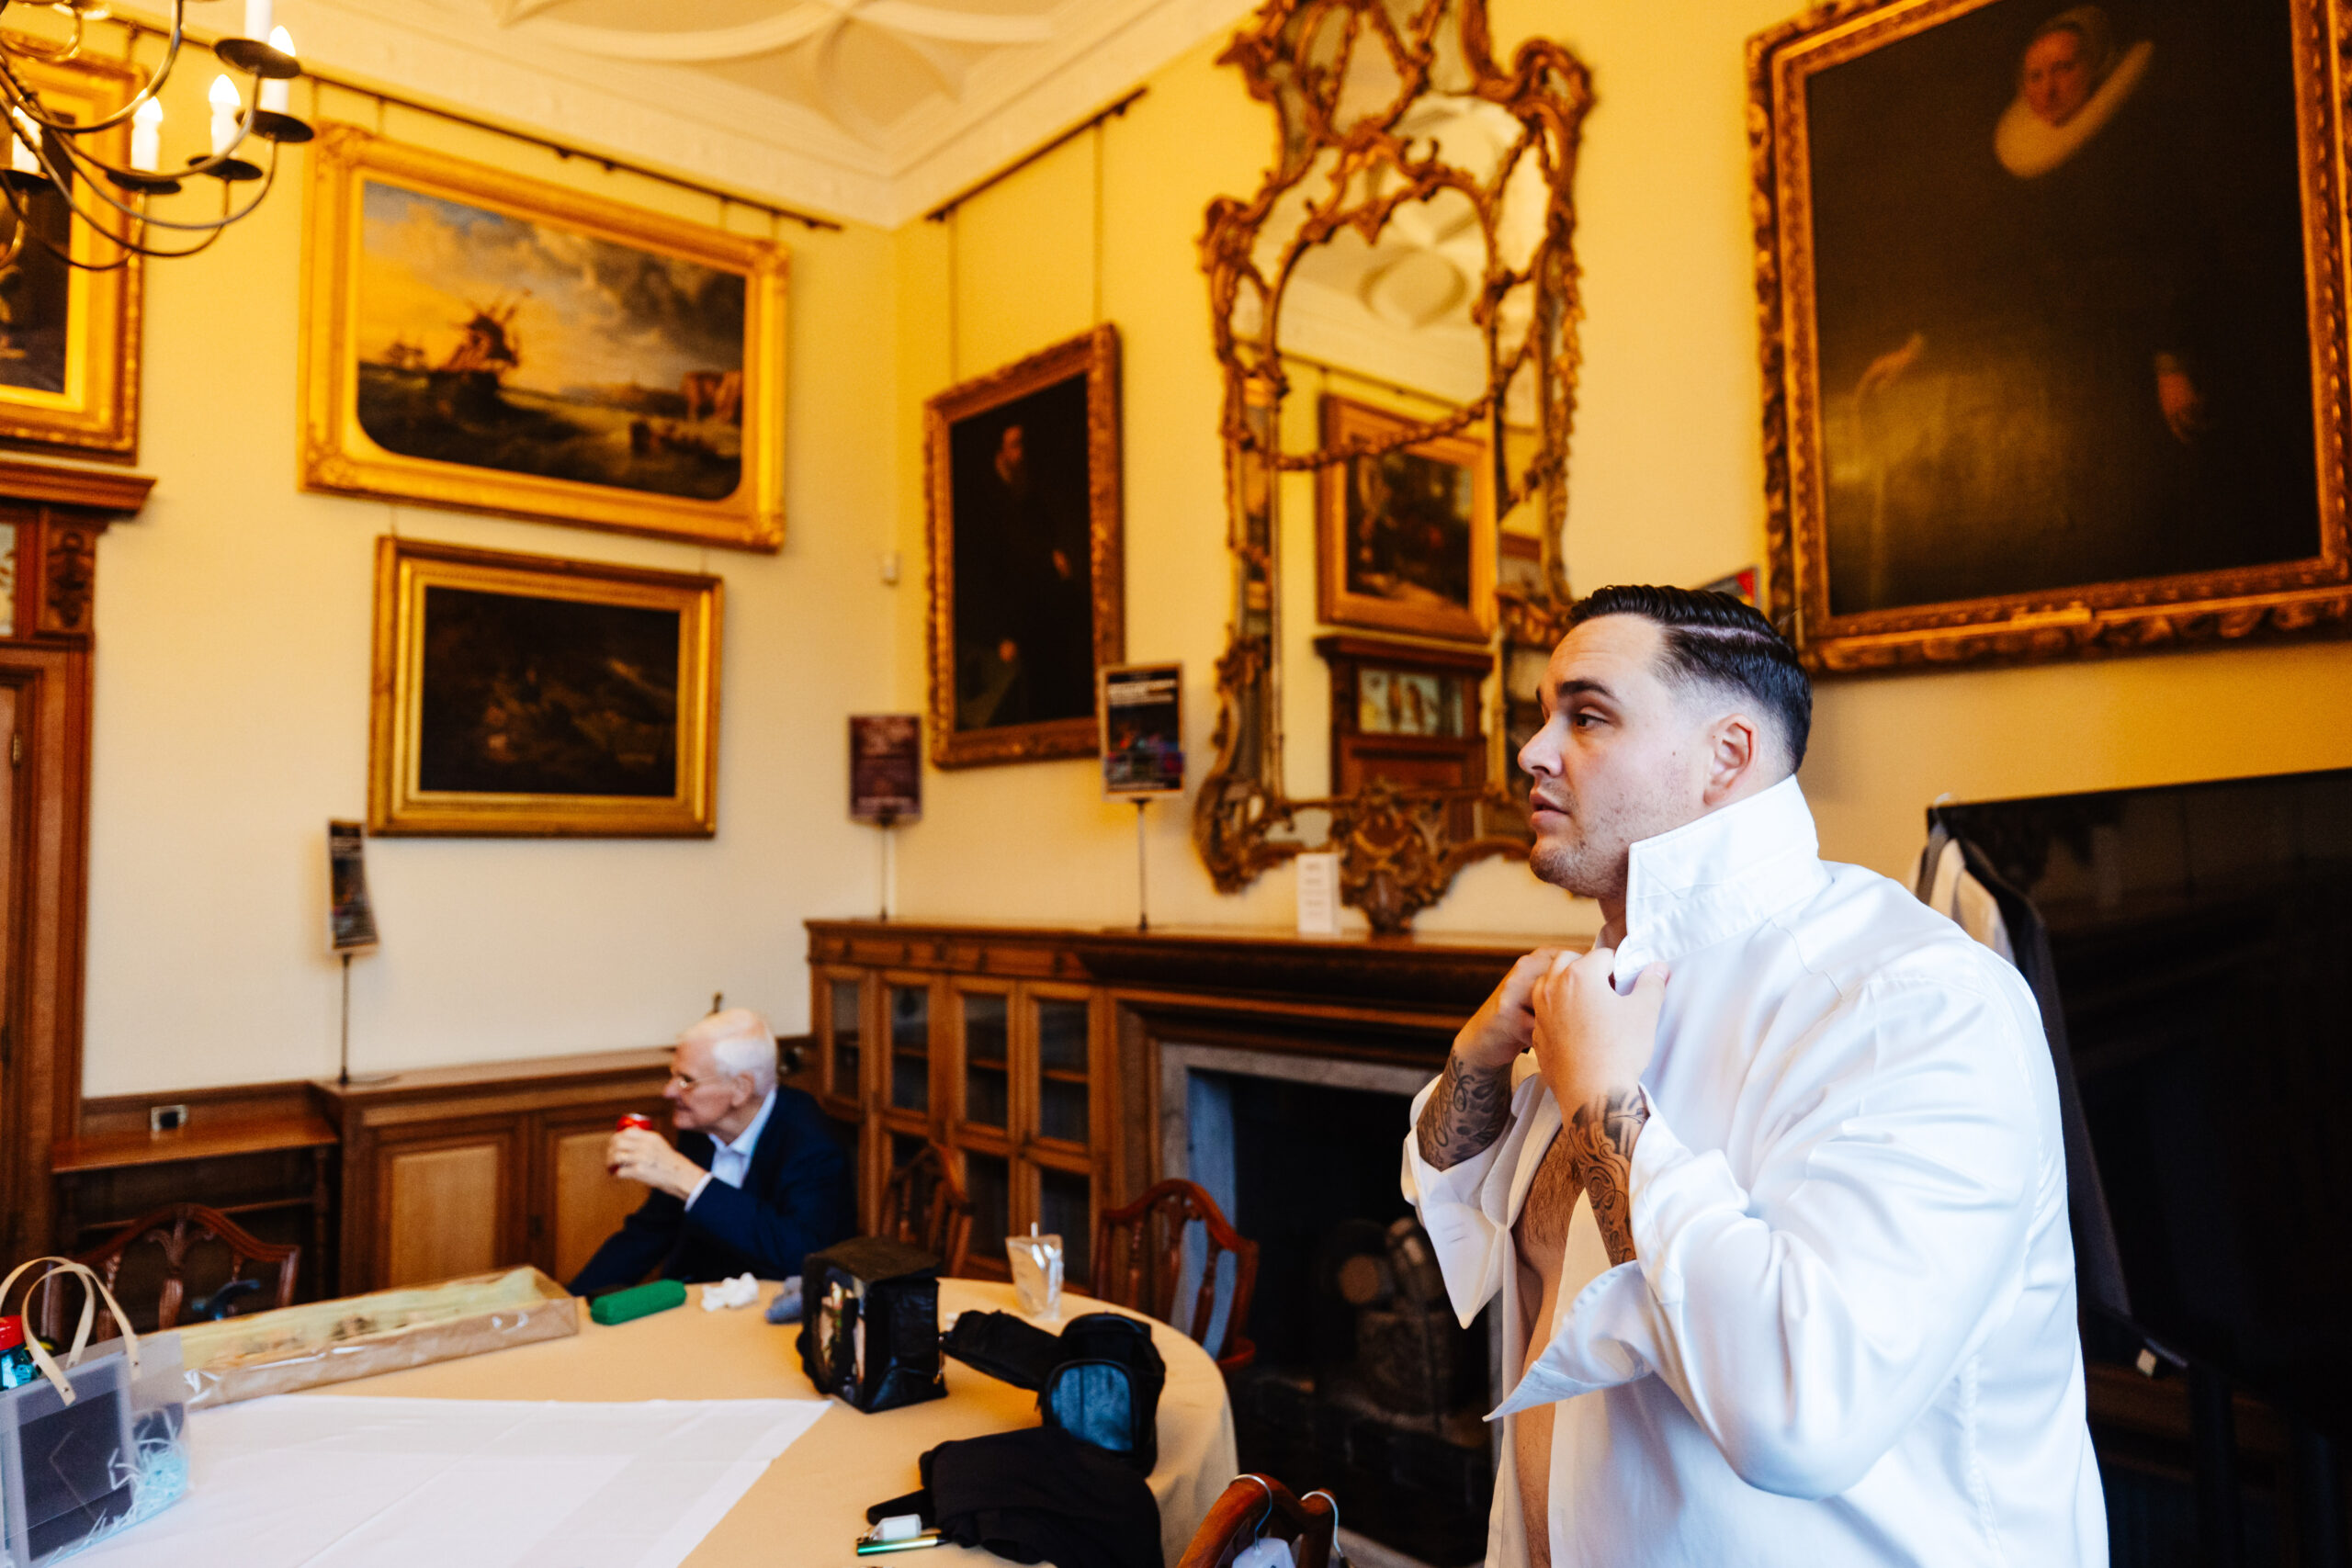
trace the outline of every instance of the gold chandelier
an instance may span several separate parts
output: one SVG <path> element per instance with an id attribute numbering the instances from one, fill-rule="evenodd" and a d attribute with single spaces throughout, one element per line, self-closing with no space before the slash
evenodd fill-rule
<path id="1" fill-rule="evenodd" d="M 165 41 L 162 58 L 126 101 L 104 115 L 80 120 L 45 106 L 27 67 L 65 64 L 82 57 L 89 27 L 110 18 L 104 0 L 0 0 L 0 113 L 5 113 L 10 154 L 0 185 L 16 224 L 0 251 L 0 270 L 16 262 L 29 239 L 69 265 L 95 271 L 115 270 L 135 256 L 170 258 L 196 254 L 259 205 L 274 184 L 279 145 L 310 141 L 312 128 L 288 112 L 289 83 L 302 73 L 286 28 L 272 27 L 274 0 L 245 0 L 243 35 L 220 39 L 211 51 L 222 65 L 251 79 L 247 93 L 225 72 L 210 86 L 210 150 L 170 173 L 161 168 L 162 90 L 185 42 L 184 14 L 189 0 L 172 0 L 168 30 L 156 29 Z M 69 225 L 54 239 L 31 213 L 32 202 L 46 194 L 61 198 L 70 215 L 109 241 L 90 255 L 73 254 Z M 62 38 L 40 37 L 6 28 L 10 6 L 56 12 L 65 29 Z M 169 216 L 151 209 L 162 199 L 209 185 L 217 185 L 220 210 L 211 215 L 194 203 L 176 204 Z M 131 127 L 129 161 L 121 166 L 97 155 L 93 148 L 127 121 Z M 266 163 L 241 155 L 268 146 Z M 236 192 L 244 184 L 258 187 L 241 202 Z"/>

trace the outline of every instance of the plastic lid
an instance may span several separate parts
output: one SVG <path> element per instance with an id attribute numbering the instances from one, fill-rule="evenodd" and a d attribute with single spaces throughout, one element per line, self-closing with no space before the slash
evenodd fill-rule
<path id="1" fill-rule="evenodd" d="M 0 1316 L 0 1352 L 5 1352 L 15 1348 L 23 1344 L 26 1338 L 24 1321 L 21 1315 L 14 1316 Z"/>

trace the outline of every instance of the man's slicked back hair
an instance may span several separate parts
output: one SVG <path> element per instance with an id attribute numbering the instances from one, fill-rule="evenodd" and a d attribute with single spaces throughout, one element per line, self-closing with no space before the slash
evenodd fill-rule
<path id="1" fill-rule="evenodd" d="M 1615 615 L 1638 616 L 1660 626 L 1664 638 L 1663 659 L 1670 679 L 1709 684 L 1742 693 L 1760 705 L 1780 733 L 1792 773 L 1803 761 L 1809 737 L 1813 696 L 1810 680 L 1789 645 L 1758 610 L 1732 595 L 1713 591 L 1645 585 L 1617 585 L 1603 588 L 1576 602 L 1566 620 L 1569 630 L 1592 619 Z"/>

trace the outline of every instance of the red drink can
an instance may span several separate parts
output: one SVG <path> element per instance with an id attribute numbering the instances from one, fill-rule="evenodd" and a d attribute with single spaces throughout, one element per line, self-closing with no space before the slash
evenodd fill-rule
<path id="1" fill-rule="evenodd" d="M 624 1131 L 630 1130 L 653 1131 L 655 1124 L 651 1117 L 639 1113 L 623 1113 L 617 1120 L 616 1130 Z"/>

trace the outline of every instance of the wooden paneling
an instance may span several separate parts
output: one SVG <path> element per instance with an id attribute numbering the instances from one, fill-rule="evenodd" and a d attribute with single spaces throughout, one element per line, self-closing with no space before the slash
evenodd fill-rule
<path id="1" fill-rule="evenodd" d="M 510 1255 L 507 1192 L 513 1141 L 510 1135 L 491 1134 L 462 1142 L 394 1146 L 383 1157 L 384 1223 L 380 1237 L 379 1274 L 383 1286 L 391 1287 L 481 1272 L 518 1260 Z"/>
<path id="2" fill-rule="evenodd" d="M 551 1207 L 551 1276 L 560 1280 L 569 1280 L 588 1260 L 596 1249 L 647 1197 L 648 1188 L 613 1176 L 605 1167 L 605 1150 L 614 1128 L 606 1122 L 592 1128 L 550 1134 L 547 1164 L 553 1186 Z"/>
<path id="3" fill-rule="evenodd" d="M 622 1111 L 644 1112 L 666 1127 L 666 1048 L 418 1070 L 376 1084 L 313 1086 L 342 1136 L 344 1169 L 339 1293 L 356 1293 L 424 1277 L 407 1272 L 429 1255 L 435 1269 L 461 1254 L 475 1270 L 530 1263 L 564 1280 L 644 1195 L 644 1188 L 607 1178 L 601 1164 L 604 1142 Z M 444 1204 L 462 1236 L 446 1243 L 393 1241 L 395 1200 L 420 1216 Z M 414 1165 L 428 1151 L 495 1146 L 502 1151 L 495 1181 L 481 1181 L 479 1158 Z M 407 1196 L 399 1192 L 412 1171 L 425 1173 Z"/>

